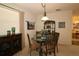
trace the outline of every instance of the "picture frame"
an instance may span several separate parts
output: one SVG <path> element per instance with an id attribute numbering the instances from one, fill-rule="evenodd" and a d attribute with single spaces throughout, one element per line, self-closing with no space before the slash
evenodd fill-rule
<path id="1" fill-rule="evenodd" d="M 58 28 L 65 28 L 65 22 L 58 22 Z"/>
<path id="2" fill-rule="evenodd" d="M 27 29 L 30 30 L 34 30 L 35 27 L 35 23 L 33 22 L 27 21 Z"/>

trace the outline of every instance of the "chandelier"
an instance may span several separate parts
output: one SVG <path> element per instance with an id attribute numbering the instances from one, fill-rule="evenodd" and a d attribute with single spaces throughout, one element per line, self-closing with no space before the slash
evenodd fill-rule
<path id="1" fill-rule="evenodd" d="M 41 3 L 42 6 L 44 11 L 44 16 L 40 19 L 43 21 L 49 20 L 49 19 L 46 15 L 46 4 L 45 3 Z"/>

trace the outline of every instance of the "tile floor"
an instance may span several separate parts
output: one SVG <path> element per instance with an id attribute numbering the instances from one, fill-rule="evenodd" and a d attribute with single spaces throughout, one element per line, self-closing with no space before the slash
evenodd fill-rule
<path id="1" fill-rule="evenodd" d="M 58 56 L 79 56 L 79 46 L 75 45 L 59 45 L 59 52 L 55 54 Z M 15 54 L 14 56 L 29 56 L 28 50 L 25 48 L 23 50 Z M 32 56 L 38 56 L 39 55 L 38 52 L 33 51 L 32 54 Z M 53 56 L 53 52 L 52 55 L 47 55 L 49 56 Z"/>

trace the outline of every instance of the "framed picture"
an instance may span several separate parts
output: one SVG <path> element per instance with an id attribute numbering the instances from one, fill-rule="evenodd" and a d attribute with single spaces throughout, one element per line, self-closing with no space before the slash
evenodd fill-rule
<path id="1" fill-rule="evenodd" d="M 33 22 L 27 21 L 27 29 L 29 30 L 33 30 L 35 27 L 35 23 Z"/>
<path id="2" fill-rule="evenodd" d="M 65 28 L 65 22 L 59 22 L 58 25 L 59 28 Z"/>

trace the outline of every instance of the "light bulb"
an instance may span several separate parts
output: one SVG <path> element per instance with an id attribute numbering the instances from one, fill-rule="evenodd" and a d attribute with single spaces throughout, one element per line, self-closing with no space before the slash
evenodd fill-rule
<path id="1" fill-rule="evenodd" d="M 41 20 L 44 21 L 49 20 L 49 18 L 45 16 L 44 17 L 43 16 Z"/>

